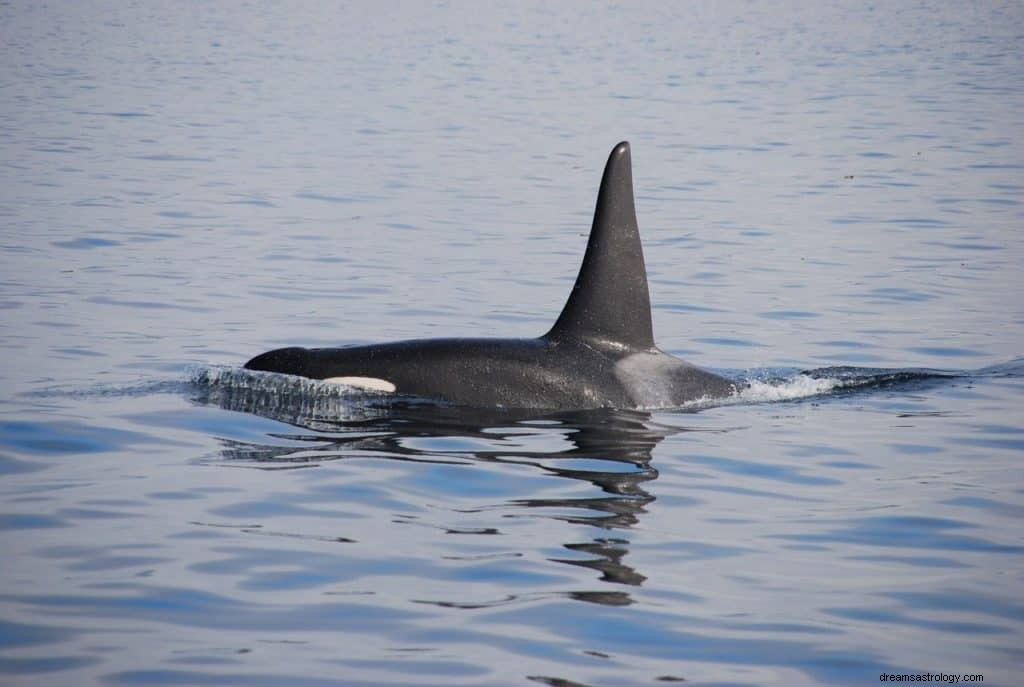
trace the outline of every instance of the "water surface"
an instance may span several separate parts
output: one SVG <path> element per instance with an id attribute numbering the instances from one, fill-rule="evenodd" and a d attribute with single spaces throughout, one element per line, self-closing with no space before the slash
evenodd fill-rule
<path id="1" fill-rule="evenodd" d="M 295 5 L 152 5 L 0 5 L 0 683 L 23 685 L 661 685 L 874 685 L 882 673 L 984 674 L 986 684 L 1015 685 L 1024 662 L 1024 516 L 1022 347 L 1024 14 L 1019 3 L 629 5 L 625 6 Z M 754 384 L 739 402 L 694 411 L 519 413 L 448 411 L 245 382 L 237 366 L 256 353 L 283 345 L 333 345 L 441 335 L 535 336 L 550 327 L 576 275 L 605 155 L 619 139 L 632 142 L 638 211 L 650 276 L 656 335 L 664 350 Z M 943 371 L 941 376 L 871 377 L 906 369 Z"/>

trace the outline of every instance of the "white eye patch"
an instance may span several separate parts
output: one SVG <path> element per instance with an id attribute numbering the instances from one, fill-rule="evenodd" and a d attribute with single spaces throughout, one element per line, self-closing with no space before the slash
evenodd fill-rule
<path id="1" fill-rule="evenodd" d="M 326 378 L 321 381 L 327 383 L 344 385 L 366 390 L 384 392 L 395 392 L 396 386 L 388 380 L 370 377 L 349 376 Z"/>

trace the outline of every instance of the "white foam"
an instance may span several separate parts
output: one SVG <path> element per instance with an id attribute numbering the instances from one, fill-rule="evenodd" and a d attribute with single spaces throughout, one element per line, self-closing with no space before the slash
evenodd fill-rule
<path id="1" fill-rule="evenodd" d="M 784 380 L 766 381 L 752 379 L 748 381 L 748 385 L 732 397 L 733 402 L 750 403 L 774 402 L 800 399 L 825 394 L 842 385 L 841 380 L 834 378 L 817 378 L 801 374 Z"/>

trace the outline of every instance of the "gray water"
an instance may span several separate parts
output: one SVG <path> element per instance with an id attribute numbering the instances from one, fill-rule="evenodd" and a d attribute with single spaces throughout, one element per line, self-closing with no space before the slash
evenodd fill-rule
<path id="1" fill-rule="evenodd" d="M 127 4 L 0 4 L 0 684 L 21 685 L 660 685 L 878 685 L 880 673 L 983 675 L 985 684 L 1018 685 L 1024 663 L 1024 304 L 1021 269 L 1024 252 L 1024 7 L 1019 3 L 630 3 L 627 7 L 437 4 Z M 439 335 L 537 336 L 549 327 L 576 277 L 604 157 L 619 139 L 632 141 L 638 213 L 647 256 L 657 337 L 663 349 L 752 384 L 742 397 L 701 410 L 523 414 L 389 406 L 384 399 L 240 372 L 241 362 L 273 346 L 345 344 Z"/>

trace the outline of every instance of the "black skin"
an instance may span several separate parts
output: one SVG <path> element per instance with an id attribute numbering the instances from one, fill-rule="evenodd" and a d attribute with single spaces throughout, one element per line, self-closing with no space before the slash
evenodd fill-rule
<path id="1" fill-rule="evenodd" d="M 735 390 L 732 382 L 658 351 L 649 353 L 653 360 L 670 368 L 656 371 L 661 377 L 671 376 L 669 398 L 644 397 L 642 380 L 636 385 L 612 372 L 616 363 L 636 352 L 632 351 L 601 350 L 578 341 L 559 342 L 546 337 L 531 339 L 428 339 L 329 349 L 284 348 L 262 354 L 245 364 L 248 369 L 270 371 L 318 379 L 353 376 L 386 379 L 395 385 L 397 392 L 474 407 L 537 408 L 589 408 L 608 407 L 624 409 L 679 406 L 700 397 L 717 398 L 727 396 Z"/>
<path id="2" fill-rule="evenodd" d="M 573 409 L 609 407 L 627 409 L 679 406 L 698 399 L 719 399 L 736 391 L 733 382 L 661 352 L 654 344 L 645 265 L 635 216 L 629 144 L 624 142 L 614 147 L 605 168 L 588 246 L 577 281 L 562 312 L 551 331 L 537 339 L 429 339 L 327 349 L 283 348 L 264 353 L 247 362 L 245 368 L 314 378 L 362 377 L 386 380 L 396 386 L 396 393 L 427 398 L 470 407 Z"/>

